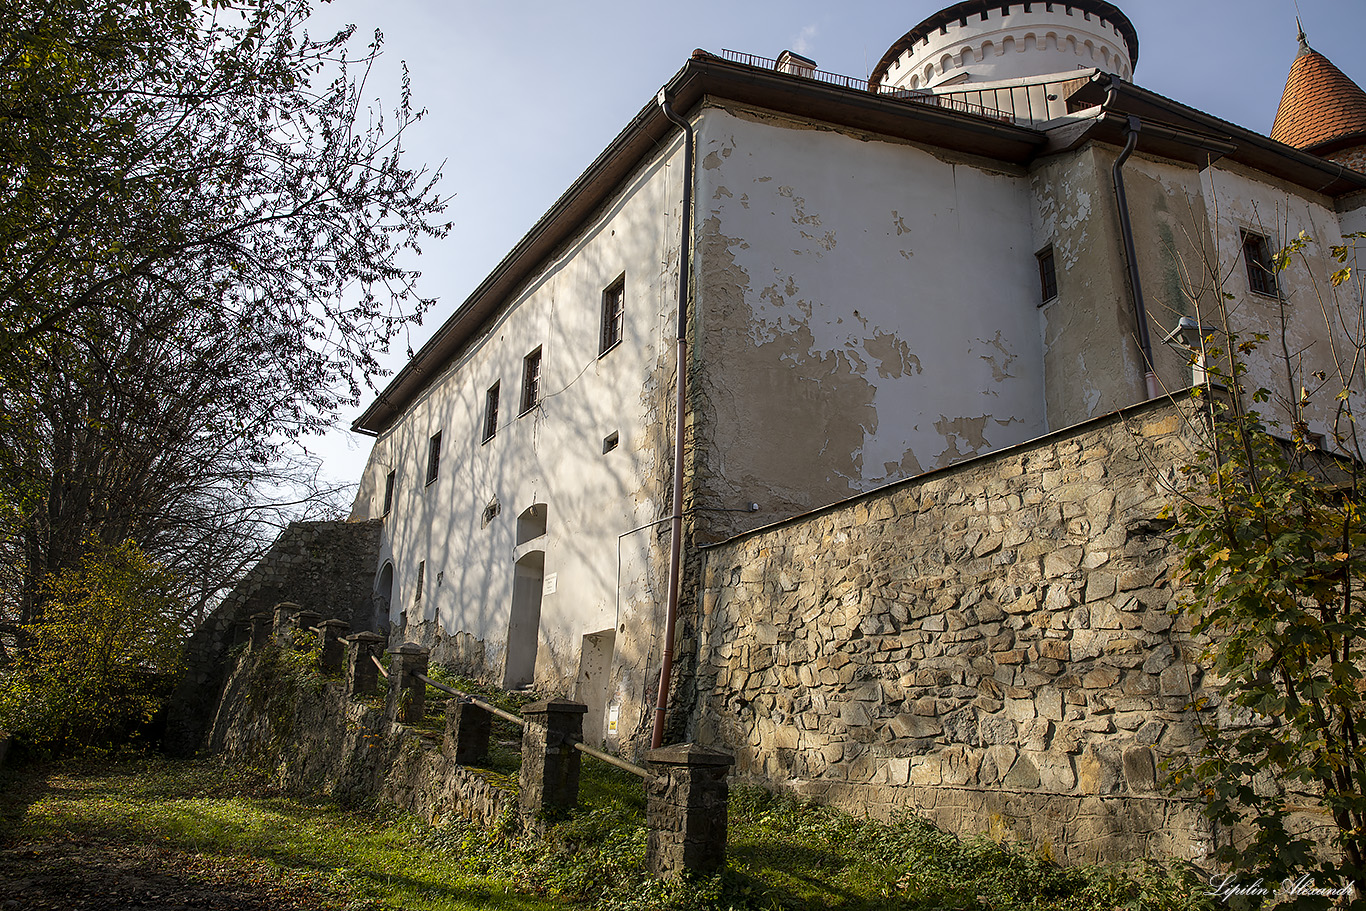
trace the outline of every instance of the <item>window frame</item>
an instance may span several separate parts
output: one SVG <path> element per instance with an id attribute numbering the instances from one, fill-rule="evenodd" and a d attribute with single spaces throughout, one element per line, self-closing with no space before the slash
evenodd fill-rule
<path id="1" fill-rule="evenodd" d="M 396 469 L 388 472 L 385 479 L 385 487 L 382 516 L 388 516 L 391 512 L 393 507 L 394 497 L 396 490 Z"/>
<path id="2" fill-rule="evenodd" d="M 599 359 L 621 344 L 624 338 L 625 284 L 625 274 L 623 273 L 602 291 Z"/>
<path id="3" fill-rule="evenodd" d="M 523 358 L 522 383 L 522 391 L 520 400 L 519 417 L 533 411 L 539 403 L 541 398 L 541 385 L 543 370 L 543 346 L 538 346 Z"/>
<path id="4" fill-rule="evenodd" d="M 440 455 L 443 432 L 439 430 L 429 438 L 426 479 L 425 485 L 429 486 L 436 482 L 439 477 Z"/>
<path id="5" fill-rule="evenodd" d="M 418 568 L 414 598 L 413 603 L 415 606 L 421 604 L 423 597 L 423 591 L 425 584 L 425 560 L 418 562 Z"/>
<path id="6" fill-rule="evenodd" d="M 495 437 L 498 429 L 498 411 L 500 404 L 500 393 L 501 379 L 489 387 L 486 392 L 485 409 L 481 443 L 487 443 Z"/>
<path id="7" fill-rule="evenodd" d="M 1040 300 L 1037 306 L 1042 307 L 1056 300 L 1058 296 L 1058 287 L 1055 252 L 1053 245 L 1049 244 L 1035 254 L 1039 272 L 1040 288 Z"/>
<path id="8" fill-rule="evenodd" d="M 1250 293 L 1265 297 L 1280 298 L 1279 282 L 1274 269 L 1269 236 L 1247 228 L 1240 228 L 1240 254 L 1244 265 Z"/>

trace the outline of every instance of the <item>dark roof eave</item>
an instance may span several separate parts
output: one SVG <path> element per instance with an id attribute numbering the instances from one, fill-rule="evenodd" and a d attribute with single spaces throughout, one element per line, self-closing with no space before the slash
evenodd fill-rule
<path id="1" fill-rule="evenodd" d="M 1047 140 L 1039 131 L 978 116 L 874 95 L 868 92 L 735 63 L 698 51 L 666 85 L 677 111 L 691 111 L 706 94 L 864 131 L 915 141 L 1015 164 L 1026 164 Z M 352 431 L 375 436 L 389 427 L 430 381 L 524 281 L 604 202 L 636 167 L 676 130 L 653 99 L 591 164 L 397 374 L 351 426 Z"/>
<path id="2" fill-rule="evenodd" d="M 1145 120 L 1227 141 L 1236 148 L 1223 156 L 1269 175 L 1286 180 L 1305 189 L 1333 197 L 1366 189 L 1366 176 L 1339 164 L 1295 148 L 1125 81 L 1101 73 L 1071 96 L 1071 100 L 1100 105 L 1115 113 L 1132 114 Z M 1097 119 L 1087 133 L 1114 129 L 1111 124 Z M 1157 153 L 1178 159 L 1181 155 L 1153 149 Z M 1140 148 L 1145 148 L 1143 133 L 1140 129 Z M 1108 93 L 1113 88 L 1113 99 Z"/>

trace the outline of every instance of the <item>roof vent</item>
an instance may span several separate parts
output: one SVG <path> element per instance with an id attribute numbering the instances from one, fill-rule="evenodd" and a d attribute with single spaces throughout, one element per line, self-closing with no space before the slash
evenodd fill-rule
<path id="1" fill-rule="evenodd" d="M 781 72 L 808 78 L 814 77 L 816 62 L 785 49 L 779 56 L 775 64 L 775 70 Z"/>

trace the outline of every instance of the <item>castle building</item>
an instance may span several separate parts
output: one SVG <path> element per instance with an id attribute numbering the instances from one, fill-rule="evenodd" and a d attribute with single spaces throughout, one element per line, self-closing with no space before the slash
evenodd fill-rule
<path id="1" fill-rule="evenodd" d="M 1123 12 L 1104 0 L 1023 3 L 970 0 L 936 12 L 895 41 L 867 79 L 837 78 L 790 51 L 775 59 L 696 51 L 651 100 L 406 365 L 352 426 L 375 440 L 351 517 L 384 521 L 375 580 L 379 625 L 497 683 L 566 692 L 588 704 L 587 737 L 624 750 L 641 745 L 652 725 L 672 586 L 679 604 L 674 729 L 738 748 L 743 773 L 821 781 L 836 765 L 846 786 L 911 785 L 895 748 L 899 738 L 956 746 L 905 721 L 845 752 L 813 739 L 745 698 L 740 674 L 703 674 L 700 649 L 738 662 L 741 647 L 706 639 L 704 612 L 723 609 L 730 585 L 755 582 L 744 567 L 716 578 L 705 549 L 897 485 L 1050 438 L 1192 385 L 1190 355 L 1175 330 L 1206 320 L 1223 292 L 1240 333 L 1283 328 L 1300 377 L 1333 370 L 1332 335 L 1354 327 L 1327 325 L 1302 275 L 1271 271 L 1270 253 L 1303 231 L 1319 243 L 1307 251 L 1311 272 L 1332 273 L 1327 247 L 1366 227 L 1366 94 L 1306 43 L 1294 63 L 1271 138 L 1140 88 L 1138 34 Z M 911 714 L 887 703 L 890 683 L 861 715 L 860 730 Z M 758 656 L 802 637 L 780 628 L 750 652 L 744 678 L 765 673 Z M 1286 372 L 1270 353 L 1253 354 L 1251 385 L 1274 385 Z M 1307 433 L 1331 437 L 1331 405 L 1313 404 L 1301 418 Z M 1078 683 L 1079 703 L 1064 693 L 1057 724 L 1092 708 Z M 680 559 L 670 572 L 673 512 L 681 514 Z M 1076 774 L 1061 788 L 1080 801 L 1086 786 Z M 962 749 L 979 745 L 990 703 Z M 965 669 L 952 685 L 976 687 Z"/>

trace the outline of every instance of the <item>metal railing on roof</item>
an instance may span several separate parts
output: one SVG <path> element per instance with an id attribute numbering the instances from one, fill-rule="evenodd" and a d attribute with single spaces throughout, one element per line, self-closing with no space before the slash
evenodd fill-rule
<path id="1" fill-rule="evenodd" d="M 1085 68 L 1084 73 L 1075 77 L 986 88 L 944 92 L 935 96 L 942 99 L 952 99 L 954 104 L 961 103 L 981 106 L 987 109 L 1006 108 L 1013 112 L 1013 122 L 1025 125 L 1035 125 L 1059 118 L 1074 111 L 1067 99 L 1079 88 L 1090 80 L 1093 69 Z"/>
<path id="2" fill-rule="evenodd" d="M 971 102 L 955 93 L 951 94 L 938 94 L 917 90 L 879 86 L 875 94 L 898 101 L 948 109 L 1004 123 L 1015 123 L 1016 118 L 1008 112 Z M 804 78 L 844 88 L 866 92 L 870 92 L 868 80 L 804 67 L 794 74 L 779 68 L 777 59 L 723 49 L 718 56 L 731 62 L 788 74 L 798 78 Z"/>

